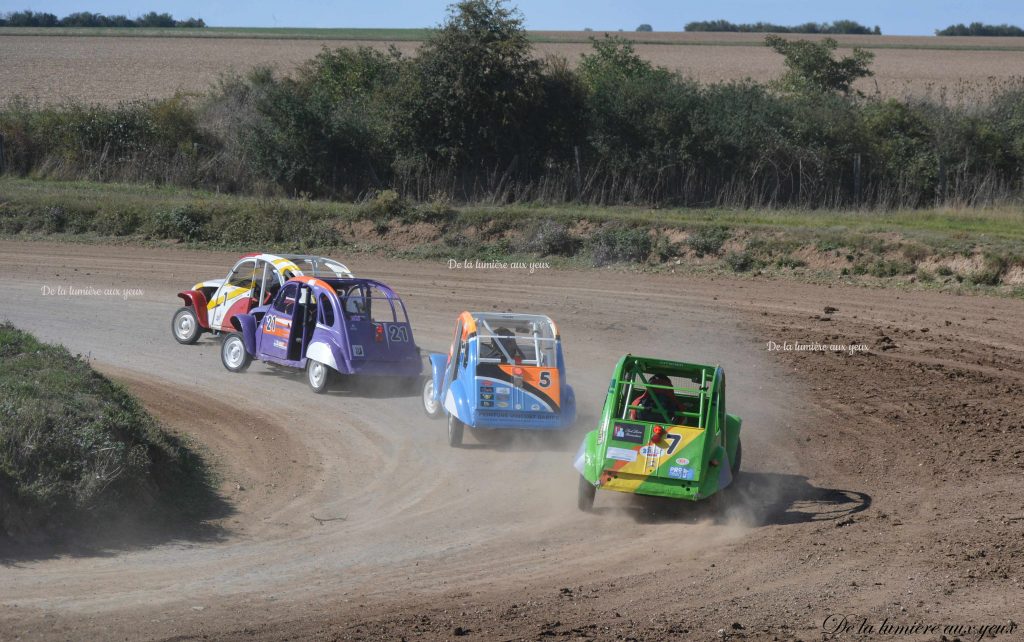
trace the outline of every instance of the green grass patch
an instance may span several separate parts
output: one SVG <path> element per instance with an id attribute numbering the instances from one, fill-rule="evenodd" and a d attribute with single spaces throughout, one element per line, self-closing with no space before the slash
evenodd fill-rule
<path id="1" fill-rule="evenodd" d="M 566 205 L 457 205 L 442 197 L 416 204 L 387 189 L 360 203 L 225 195 L 197 190 L 139 185 L 1 178 L 0 183 L 0 235 L 60 238 L 66 240 L 119 239 L 123 242 L 185 243 L 203 247 L 245 250 L 383 252 L 414 258 L 446 257 L 564 259 L 575 265 L 633 264 L 653 268 L 660 264 L 680 265 L 689 256 L 703 257 L 702 270 L 715 263 L 722 271 L 745 272 L 766 269 L 800 279 L 815 274 L 906 280 L 928 261 L 936 277 L 949 276 L 939 263 L 958 257 L 984 257 L 986 268 L 970 279 L 971 285 L 1002 286 L 1003 277 L 1024 260 L 1024 211 L 1012 208 L 878 211 L 686 209 L 660 209 Z"/>
<path id="2" fill-rule="evenodd" d="M 201 518 L 217 504 L 210 473 L 200 457 L 178 438 L 163 431 L 132 395 L 91 368 L 83 358 L 71 354 L 62 346 L 47 344 L 5 322 L 0 324 L 0 536 L 26 543 L 66 539 L 78 542 L 131 523 L 146 523 L 152 527 Z"/>

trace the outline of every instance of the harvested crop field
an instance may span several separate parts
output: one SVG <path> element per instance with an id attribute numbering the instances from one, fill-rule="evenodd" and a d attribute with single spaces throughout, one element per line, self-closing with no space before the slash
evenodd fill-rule
<path id="1" fill-rule="evenodd" d="M 393 44 L 405 54 L 414 52 L 419 43 L 406 39 L 385 40 L 317 38 L 318 31 L 297 30 L 293 38 L 278 31 L 271 38 L 251 30 L 193 37 L 121 36 L 12 35 L 12 30 L 0 31 L 0 57 L 7 63 L 0 67 L 0 98 L 22 95 L 53 103 L 68 98 L 108 104 L 122 100 L 165 97 L 177 91 L 202 91 L 229 69 L 244 71 L 256 65 L 272 65 L 283 71 L 290 70 L 325 47 L 371 45 L 383 49 Z M 945 95 L 947 100 L 980 100 L 1000 85 L 1020 79 L 1024 69 L 1024 38 L 969 38 L 840 36 L 843 46 L 866 46 L 876 51 L 875 78 L 860 82 L 861 91 L 895 97 L 909 95 Z M 763 48 L 761 34 L 660 33 L 650 34 L 622 33 L 626 37 L 642 38 L 636 49 L 648 59 L 705 82 L 750 78 L 763 81 L 776 77 L 782 70 L 781 57 Z M 584 32 L 531 32 L 538 55 L 558 54 L 573 61 L 589 49 L 588 37 L 601 34 Z"/>

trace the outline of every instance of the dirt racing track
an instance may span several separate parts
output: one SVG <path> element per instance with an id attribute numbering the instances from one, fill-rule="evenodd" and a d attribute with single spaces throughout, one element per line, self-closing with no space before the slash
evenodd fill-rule
<path id="1" fill-rule="evenodd" d="M 946 625 L 1007 625 L 1024 619 L 1024 301 L 941 294 L 609 271 L 448 270 L 446 262 L 395 262 L 363 255 L 339 256 L 358 275 L 377 278 L 395 287 L 408 306 L 417 342 L 426 349 L 446 350 L 456 314 L 463 309 L 544 312 L 558 321 L 581 417 L 576 432 L 562 440 L 534 437 L 477 440 L 470 434 L 462 450 L 447 447 L 443 422 L 426 419 L 417 396 L 379 386 L 343 386 L 317 397 L 302 378 L 256 364 L 242 375 L 223 369 L 216 340 L 205 336 L 196 346 L 178 346 L 168 332 L 179 291 L 204 278 L 222 277 L 237 255 L 216 252 L 1 241 L 3 316 L 44 340 L 61 342 L 134 391 L 167 426 L 195 438 L 221 473 L 225 509 L 200 530 L 143 536 L 108 551 L 12 552 L 0 555 L 0 639 L 723 639 L 821 639 L 823 622 L 832 614 Z M 577 512 L 573 453 L 597 415 L 615 359 L 629 352 L 724 365 L 729 377 L 729 411 L 744 417 L 743 476 L 723 505 L 714 508 L 601 492 L 593 515 Z M 42 295 L 43 286 L 145 291 L 138 295 Z M 767 350 L 768 343 L 865 345 L 867 351 Z"/>

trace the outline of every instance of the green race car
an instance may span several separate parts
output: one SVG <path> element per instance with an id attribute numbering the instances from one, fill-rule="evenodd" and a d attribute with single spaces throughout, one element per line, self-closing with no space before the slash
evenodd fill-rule
<path id="1" fill-rule="evenodd" d="M 741 459 L 741 418 L 726 413 L 725 374 L 721 367 L 626 355 L 616 365 L 607 394 L 599 428 L 586 434 L 573 464 L 580 474 L 578 505 L 582 511 L 591 511 L 597 488 L 695 501 L 707 498 L 728 486 L 739 472 Z"/>

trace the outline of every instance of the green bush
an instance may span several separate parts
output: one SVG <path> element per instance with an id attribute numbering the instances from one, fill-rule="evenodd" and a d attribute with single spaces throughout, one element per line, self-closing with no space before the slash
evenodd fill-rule
<path id="1" fill-rule="evenodd" d="M 874 58 L 874 53 L 865 49 L 854 47 L 851 55 L 837 60 L 831 55 L 838 47 L 838 42 L 832 38 L 826 38 L 819 41 L 807 40 L 787 40 L 775 34 L 765 36 L 765 44 L 783 56 L 786 70 L 779 82 L 780 86 L 790 91 L 799 92 L 825 92 L 838 91 L 849 93 L 855 80 L 873 75 L 869 67 Z"/>
<path id="2" fill-rule="evenodd" d="M 808 264 L 804 260 L 787 255 L 777 258 L 775 263 L 777 267 L 784 268 L 797 268 L 804 267 Z"/>
<path id="3" fill-rule="evenodd" d="M 923 245 L 915 243 L 909 243 L 902 246 L 901 251 L 905 259 L 910 262 L 915 264 L 923 261 L 933 254 L 933 250 Z"/>
<path id="4" fill-rule="evenodd" d="M 743 251 L 737 252 L 730 252 L 725 256 L 724 261 L 729 268 L 735 272 L 741 273 L 750 271 L 759 267 L 760 263 L 750 252 Z"/>
<path id="5" fill-rule="evenodd" d="M 896 260 L 878 259 L 868 265 L 865 271 L 872 276 L 886 278 L 916 273 L 916 267 L 908 261 L 902 260 Z"/>
<path id="6" fill-rule="evenodd" d="M 430 200 L 406 211 L 401 217 L 405 222 L 412 223 L 421 222 L 435 224 L 444 227 L 453 222 L 458 215 L 453 206 L 450 198 L 443 194 L 435 194 Z"/>
<path id="7" fill-rule="evenodd" d="M 570 257 L 576 254 L 581 244 L 581 240 L 572 234 L 566 224 L 548 219 L 534 223 L 526 233 L 523 249 L 528 252 L 537 254 L 541 256 L 561 256 Z"/>
<path id="8" fill-rule="evenodd" d="M 686 241 L 687 245 L 700 257 L 707 255 L 719 255 L 725 242 L 729 239 L 730 235 L 728 228 L 716 226 L 717 227 L 703 227 L 692 231 Z"/>
<path id="9" fill-rule="evenodd" d="M 204 239 L 204 230 L 211 218 L 210 214 L 202 209 L 191 205 L 187 205 L 175 209 L 170 212 L 169 221 L 175 237 L 184 241 L 198 241 Z"/>
<path id="10" fill-rule="evenodd" d="M 397 191 L 388 189 L 376 192 L 371 199 L 365 202 L 361 214 L 365 218 L 375 221 L 380 221 L 395 218 L 404 218 L 410 210 L 408 202 L 399 195 Z"/>
<path id="11" fill-rule="evenodd" d="M 616 262 L 645 262 L 650 255 L 653 248 L 653 242 L 649 233 L 646 229 L 638 228 L 626 228 L 611 224 L 600 228 L 590 239 L 590 250 L 594 265 L 600 266 Z"/>
<path id="12" fill-rule="evenodd" d="M 64 232 L 67 227 L 68 219 L 67 213 L 65 209 L 57 206 L 47 208 L 44 217 L 43 231 L 49 234 L 60 233 Z"/>
<path id="13" fill-rule="evenodd" d="M 141 217 L 136 211 L 128 210 L 115 209 L 111 210 L 101 210 L 94 218 L 94 229 L 98 234 L 108 236 L 126 236 L 135 233 L 140 225 Z"/>
<path id="14" fill-rule="evenodd" d="M 1003 277 L 1009 269 L 1010 264 L 1007 258 L 998 254 L 988 253 L 984 256 L 982 267 L 969 275 L 970 281 L 979 285 L 994 286 L 1001 285 Z"/>

